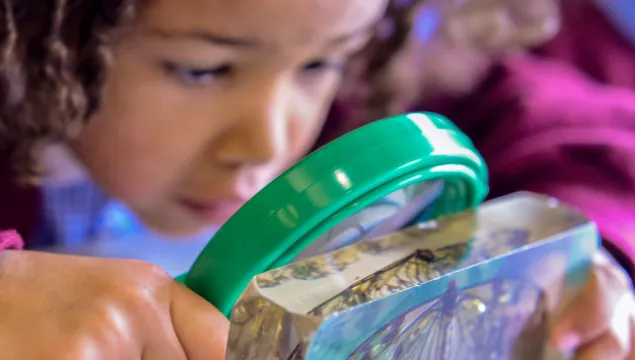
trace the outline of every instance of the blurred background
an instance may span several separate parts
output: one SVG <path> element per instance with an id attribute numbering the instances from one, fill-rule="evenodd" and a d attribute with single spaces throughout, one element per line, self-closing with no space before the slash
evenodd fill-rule
<path id="1" fill-rule="evenodd" d="M 476 117 L 479 110 L 474 110 L 474 102 L 504 103 L 510 99 L 499 93 L 512 94 L 514 99 L 523 98 L 523 94 L 535 92 L 531 76 L 522 76 L 497 88 L 487 85 L 500 80 L 502 68 L 508 74 L 533 74 L 542 79 L 553 78 L 553 82 L 540 82 L 538 93 L 547 94 L 549 89 L 558 92 L 604 91 L 602 96 L 619 97 L 625 92 L 635 93 L 635 3 L 631 0 L 562 0 L 424 0 L 410 18 L 413 29 L 396 60 L 381 76 L 385 78 L 384 86 L 394 94 L 390 111 L 396 113 L 409 108 L 411 104 L 421 104 L 415 109 L 438 111 L 453 120 L 465 117 L 459 110 L 471 111 L 470 117 Z M 50 220 L 63 215 L 74 225 L 58 227 L 61 232 L 48 234 L 55 245 L 44 247 L 49 251 L 105 256 L 137 258 L 158 264 L 174 275 L 187 270 L 186 264 L 190 264 L 215 231 L 177 242 L 166 239 L 144 228 L 124 204 L 111 200 L 94 188 L 89 207 L 99 209 L 98 221 L 86 221 L 80 217 L 67 218 L 73 211 L 54 201 L 45 210 Z M 360 90 L 354 63 L 339 97 L 340 103 L 348 104 L 347 116 L 351 121 L 334 124 L 323 137 L 330 138 L 353 129 L 370 117 L 361 108 L 356 111 Z M 52 149 L 47 154 L 46 161 L 63 170 L 47 188 L 52 190 L 50 196 L 72 197 L 73 192 L 79 192 L 74 180 L 81 177 L 82 170 L 66 160 L 70 157 L 62 149 Z M 479 140 L 479 123 L 458 121 L 475 140 L 488 159 L 488 142 Z M 550 101 L 548 97 L 527 96 L 527 102 Z M 491 116 L 498 106 L 487 106 L 485 116 Z M 495 177 L 494 182 L 504 183 L 509 177 Z M 502 192 L 510 191 L 504 185 L 494 186 Z M 584 102 L 573 102 L 566 106 L 585 106 Z M 87 245 L 84 238 L 88 232 L 92 239 Z M 635 127 L 635 119 L 631 119 L 631 130 Z M 410 0 L 393 0 L 398 4 Z M 568 74 L 566 78 L 559 79 L 560 74 Z M 618 111 L 613 107 L 607 111 Z"/>

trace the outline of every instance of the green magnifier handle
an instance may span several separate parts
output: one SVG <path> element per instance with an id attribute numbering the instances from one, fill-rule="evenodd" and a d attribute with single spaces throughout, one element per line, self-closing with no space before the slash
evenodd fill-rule
<path id="1" fill-rule="evenodd" d="M 335 226 L 390 194 L 413 185 L 440 181 L 444 184 L 432 206 L 433 217 L 462 211 L 479 205 L 488 193 L 488 175 L 486 165 L 468 137 L 445 117 L 431 113 L 412 113 L 376 121 L 343 136 L 309 155 L 278 177 L 251 199 L 222 226 L 201 253 L 188 273 L 177 279 L 213 304 L 228 317 L 235 303 L 254 276 L 289 263 L 302 254 L 304 250 Z"/>

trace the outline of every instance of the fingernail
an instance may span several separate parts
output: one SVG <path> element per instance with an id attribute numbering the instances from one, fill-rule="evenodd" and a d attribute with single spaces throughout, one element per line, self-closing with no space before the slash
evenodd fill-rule
<path id="1" fill-rule="evenodd" d="M 564 352 L 568 352 L 573 350 L 579 346 L 580 340 L 579 336 L 574 333 L 565 333 L 557 337 L 554 345 L 559 351 Z"/>

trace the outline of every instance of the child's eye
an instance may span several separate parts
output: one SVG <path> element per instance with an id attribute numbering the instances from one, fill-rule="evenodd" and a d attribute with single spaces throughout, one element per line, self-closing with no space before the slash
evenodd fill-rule
<path id="1" fill-rule="evenodd" d="M 203 69 L 199 68 L 190 68 L 171 63 L 166 63 L 165 67 L 168 74 L 177 78 L 181 82 L 188 86 L 197 86 L 197 87 L 209 85 L 220 78 L 230 75 L 232 69 L 230 65 L 224 65 L 212 68 Z"/>
<path id="2" fill-rule="evenodd" d="M 322 59 L 318 59 L 307 63 L 302 67 L 302 71 L 307 74 L 314 75 L 326 71 L 330 70 L 343 71 L 344 67 L 345 67 L 345 63 L 341 62 L 330 61 Z"/>

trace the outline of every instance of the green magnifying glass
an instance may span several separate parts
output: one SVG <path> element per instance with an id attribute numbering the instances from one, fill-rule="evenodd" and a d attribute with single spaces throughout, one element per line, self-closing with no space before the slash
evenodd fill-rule
<path id="1" fill-rule="evenodd" d="M 213 304 L 228 317 L 236 301 L 254 276 L 286 264 L 394 231 L 410 223 L 462 211 L 479 205 L 487 194 L 487 170 L 484 162 L 469 139 L 445 117 L 431 113 L 412 113 L 376 121 L 343 136 L 309 155 L 278 177 L 251 199 L 224 224 L 200 254 L 188 273 L 179 278 L 187 286 Z"/>

